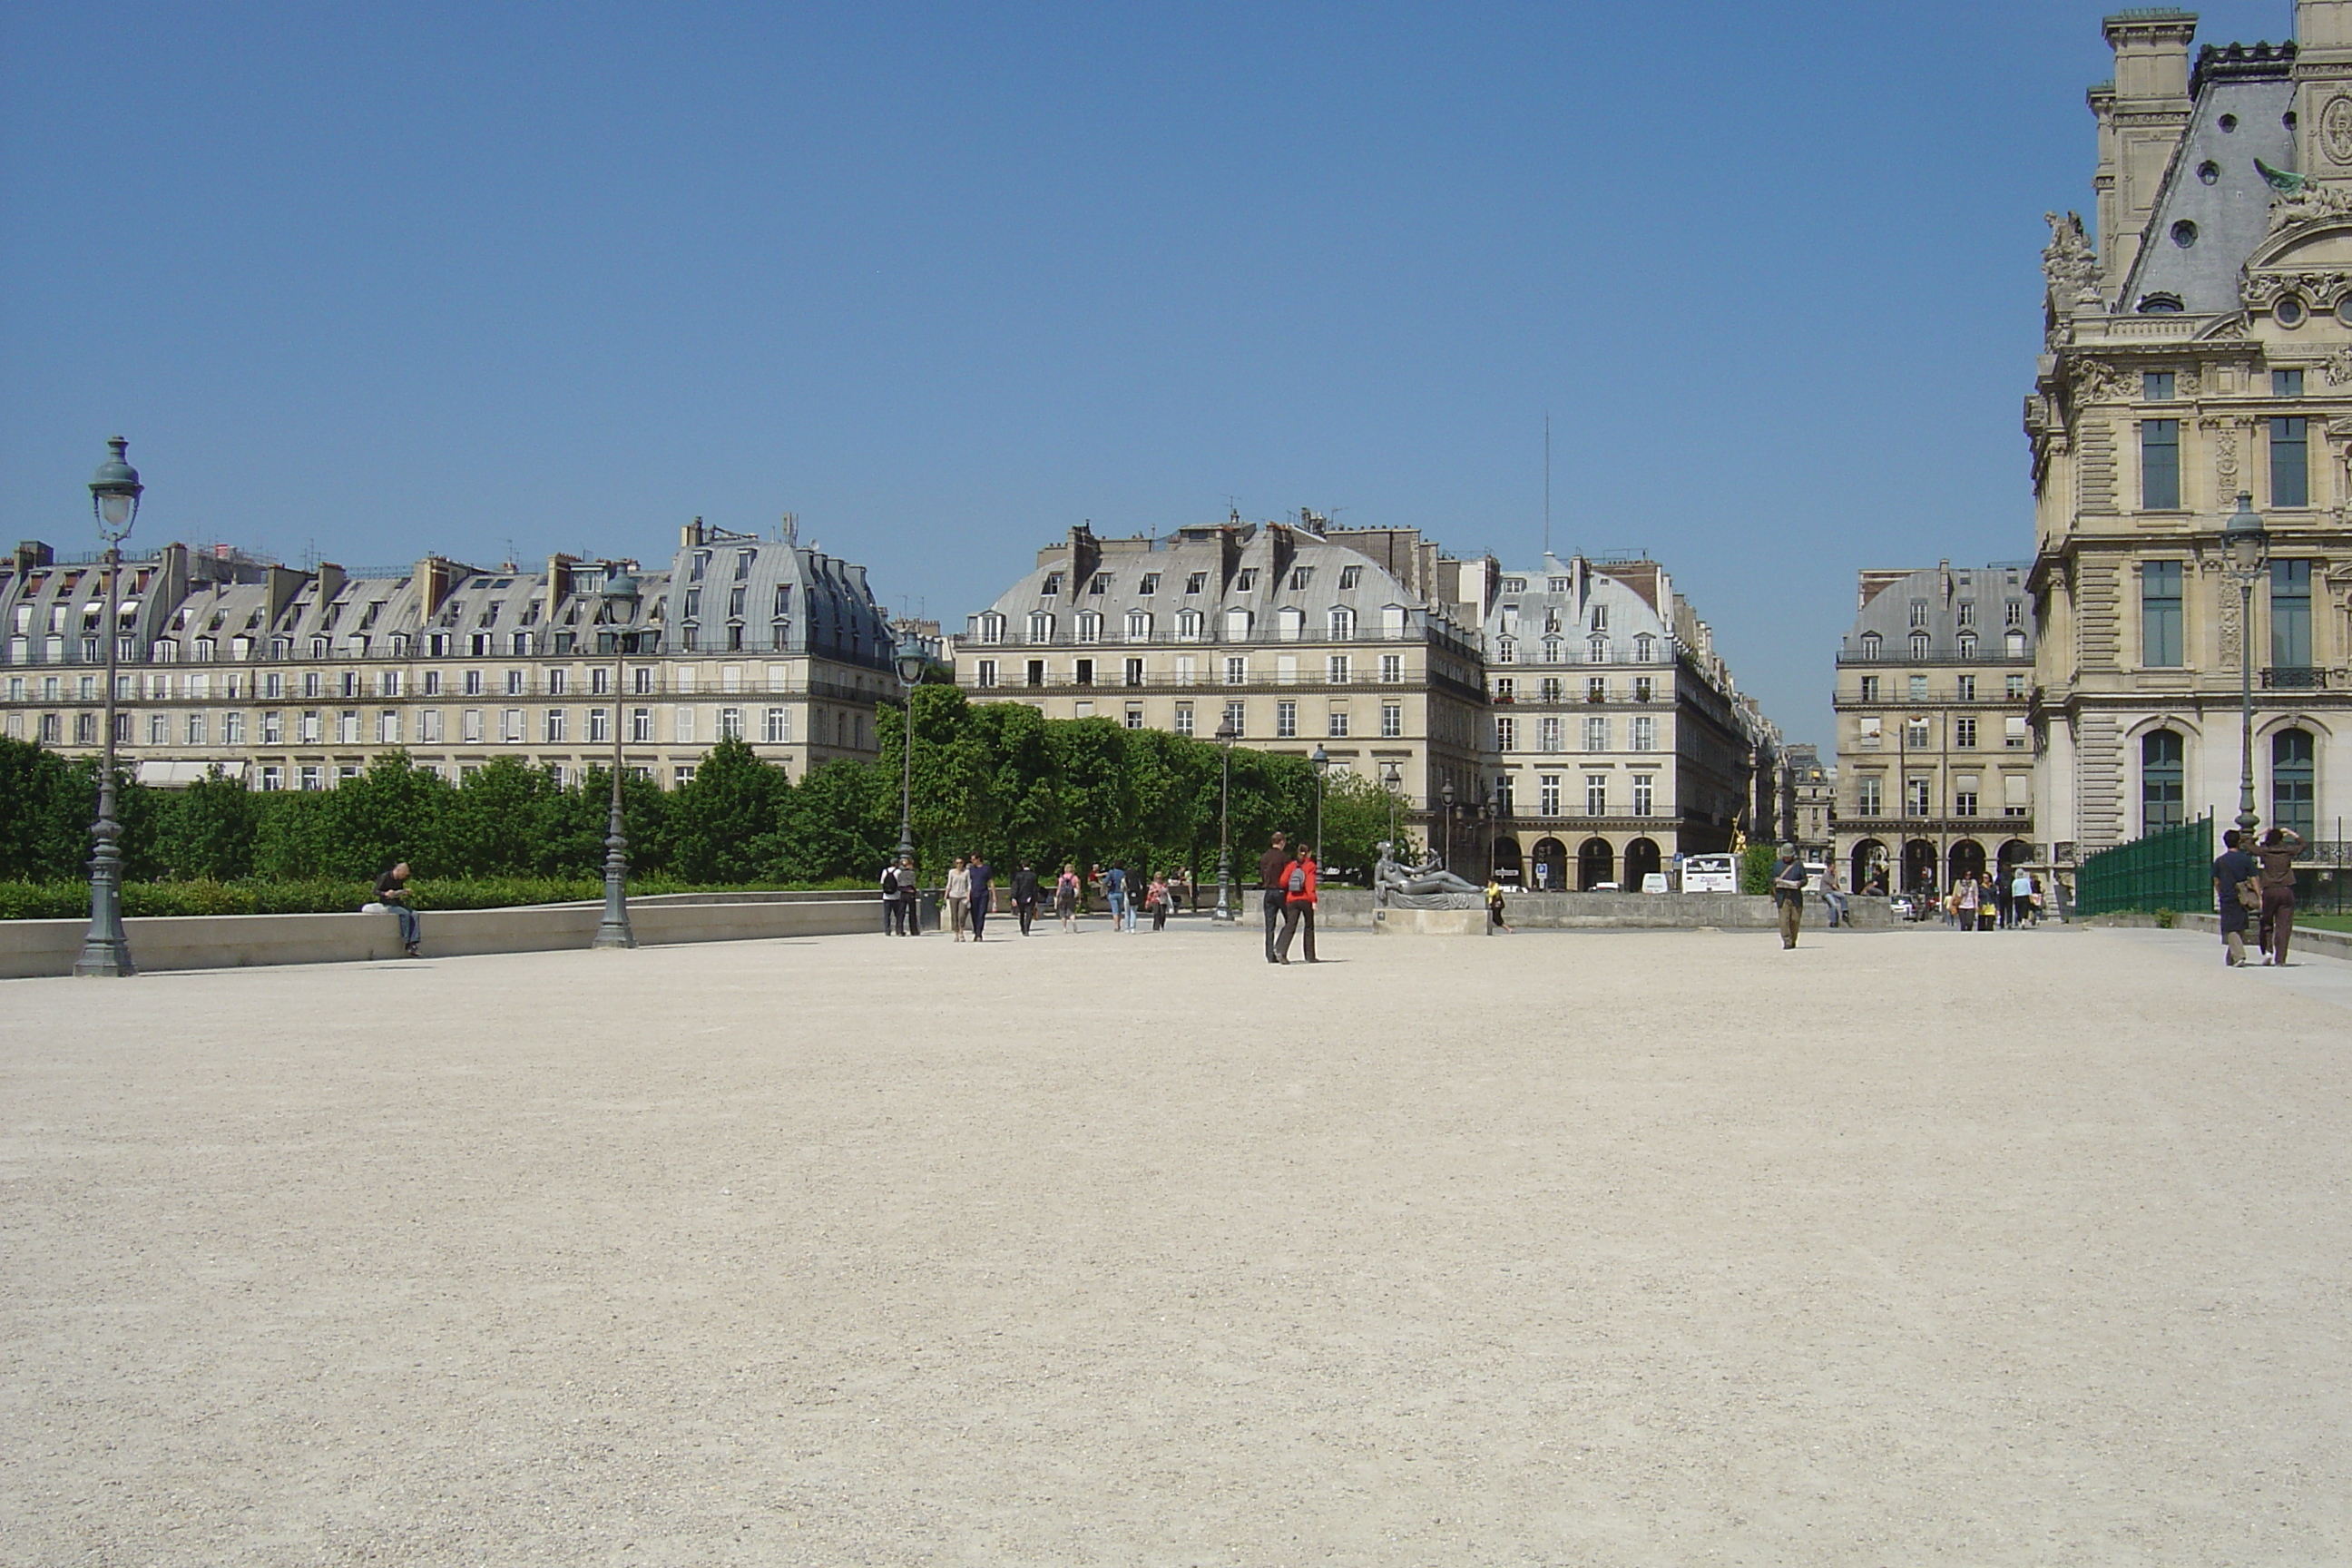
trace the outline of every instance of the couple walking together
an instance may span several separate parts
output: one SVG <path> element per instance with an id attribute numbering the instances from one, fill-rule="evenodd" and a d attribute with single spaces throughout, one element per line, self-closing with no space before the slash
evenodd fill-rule
<path id="1" fill-rule="evenodd" d="M 1304 925 L 1304 962 L 1317 963 L 1314 924 L 1318 868 L 1312 850 L 1302 842 L 1294 852 L 1286 848 L 1286 836 L 1277 832 L 1261 860 L 1260 871 L 1265 938 L 1265 960 L 1270 963 L 1288 963 L 1293 938 Z M 1278 917 L 1281 930 L 1276 934 Z"/>

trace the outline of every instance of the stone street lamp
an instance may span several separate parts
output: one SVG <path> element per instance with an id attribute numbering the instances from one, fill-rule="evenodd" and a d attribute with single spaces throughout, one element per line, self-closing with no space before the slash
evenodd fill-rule
<path id="1" fill-rule="evenodd" d="M 615 565 L 608 572 L 600 593 L 613 639 L 614 662 L 612 722 L 614 742 L 605 868 L 605 908 L 591 945 L 598 949 L 630 949 L 635 945 L 626 901 L 627 845 L 625 831 L 623 785 L 623 698 L 625 682 L 625 658 L 634 634 L 622 629 L 624 616 L 633 614 L 639 586 L 635 575 Z"/>
<path id="2" fill-rule="evenodd" d="M 1221 723 L 1214 736 L 1221 751 L 1220 853 L 1218 866 L 1218 897 L 1212 922 L 1231 924 L 1235 919 L 1232 898 L 1232 868 L 1230 850 L 1230 761 L 1233 743 L 1239 738 L 1239 731 L 1229 715 Z"/>
<path id="3" fill-rule="evenodd" d="M 911 763 L 914 736 L 913 696 L 929 661 L 918 637 L 910 628 L 902 635 L 895 658 L 895 668 L 905 696 L 904 721 L 902 728 L 902 810 L 898 850 L 901 859 L 912 864 L 916 847 L 911 834 Z"/>
<path id="4" fill-rule="evenodd" d="M 143 489 L 137 472 L 127 461 L 127 437 L 110 437 L 110 458 L 99 467 L 89 486 L 99 535 L 104 540 L 107 591 L 103 626 L 106 647 L 106 684 L 103 714 L 103 738 L 96 818 L 91 828 L 94 849 L 90 866 L 90 922 L 84 947 L 73 969 L 76 975 L 121 977 L 135 973 L 121 915 L 121 856 L 118 842 L 122 829 L 117 818 L 116 701 L 121 635 L 118 606 L 122 540 L 131 531 Z"/>
<path id="5" fill-rule="evenodd" d="M 1319 869 L 1323 861 L 1323 823 L 1325 786 L 1331 758 L 1323 745 L 1319 742 L 1310 754 L 1309 760 L 1314 769 L 1317 784 L 1317 796 L 1315 827 L 1315 859 Z"/>
<path id="6" fill-rule="evenodd" d="M 2251 493 L 2242 491 L 2236 496 L 2236 509 L 2221 531 L 2221 543 L 2227 569 L 2238 584 L 2241 594 L 2242 752 L 2241 802 L 2236 825 L 2242 835 L 2241 847 L 2250 849 L 2260 817 L 2255 806 L 2252 736 L 2253 732 L 2252 665 L 2253 633 L 2252 605 L 2254 585 L 2267 566 L 2269 540 L 2263 520 L 2251 507 Z"/>

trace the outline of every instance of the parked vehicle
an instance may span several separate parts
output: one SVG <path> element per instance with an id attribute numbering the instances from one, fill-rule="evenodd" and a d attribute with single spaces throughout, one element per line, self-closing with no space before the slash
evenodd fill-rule
<path id="1" fill-rule="evenodd" d="M 1682 891 L 1685 893 L 1736 893 L 1738 889 L 1738 876 L 1736 858 L 1728 854 L 1686 855 L 1682 863 Z"/>

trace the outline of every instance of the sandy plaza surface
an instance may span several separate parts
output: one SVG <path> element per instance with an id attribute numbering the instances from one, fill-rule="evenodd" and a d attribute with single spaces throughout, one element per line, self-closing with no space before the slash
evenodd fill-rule
<path id="1" fill-rule="evenodd" d="M 1490 940 L 1328 935 L 1319 966 L 1267 967 L 1251 930 L 1111 935 L 1097 919 L 1077 936 L 858 937 L 0 984 L 0 1563 L 67 1564 L 2329 1564 L 2352 1563 L 2351 963 L 2226 972 L 2212 938 L 2149 931 L 1812 933 L 1790 954 L 1769 933 L 1529 933 Z"/>

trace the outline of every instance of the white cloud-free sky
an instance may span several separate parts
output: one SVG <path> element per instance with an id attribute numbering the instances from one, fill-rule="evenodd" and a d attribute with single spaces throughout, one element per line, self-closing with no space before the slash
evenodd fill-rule
<path id="1" fill-rule="evenodd" d="M 885 598 L 960 624 L 1074 521 L 1120 533 L 1313 506 L 1351 524 L 1417 524 L 1457 551 L 1531 563 L 1543 544 L 1543 418 L 1552 416 L 1554 544 L 1654 552 L 1713 624 L 1739 679 L 1796 739 L 1828 742 L 1831 658 L 1853 612 L 1855 568 L 2028 556 L 2032 510 L 2019 412 L 2037 350 L 2043 209 L 2092 206 L 2086 85 L 2110 73 L 2097 4 L 2019 0 L 1947 5 L 1391 5 L 110 4 L 0 9 L 0 530 L 89 549 L 85 483 L 109 434 L 126 434 L 151 488 L 139 537 L 213 541 L 375 566 L 434 550 L 477 562 L 566 549 L 665 557 L 688 518 L 758 531 L 791 510 L 827 549 L 866 563 Z M 2204 6 L 2204 41 L 2287 37 L 2288 0 Z"/>

